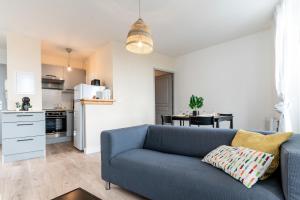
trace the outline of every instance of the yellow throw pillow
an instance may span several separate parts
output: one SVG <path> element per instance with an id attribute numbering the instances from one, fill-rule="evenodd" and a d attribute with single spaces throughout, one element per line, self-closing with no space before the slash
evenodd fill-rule
<path id="1" fill-rule="evenodd" d="M 288 140 L 293 134 L 292 132 L 278 133 L 266 135 L 254 132 L 247 131 L 243 130 L 238 130 L 233 140 L 231 145 L 235 147 L 244 147 L 268 153 L 269 153 L 275 156 L 271 164 L 268 169 L 265 173 L 260 179 L 263 180 L 267 179 L 277 168 L 279 166 L 280 156 L 280 148 L 281 144 Z"/>

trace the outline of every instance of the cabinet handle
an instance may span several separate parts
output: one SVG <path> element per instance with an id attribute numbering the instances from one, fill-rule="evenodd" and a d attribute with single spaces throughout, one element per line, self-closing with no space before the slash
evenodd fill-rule
<path id="1" fill-rule="evenodd" d="M 30 126 L 35 125 L 33 123 L 30 123 L 26 124 L 17 124 L 17 126 Z"/>
<path id="2" fill-rule="evenodd" d="M 34 115 L 32 115 L 17 115 L 17 117 L 30 117 Z"/>
<path id="3" fill-rule="evenodd" d="M 30 141 L 35 140 L 32 138 L 28 139 L 18 139 L 17 142 Z"/>

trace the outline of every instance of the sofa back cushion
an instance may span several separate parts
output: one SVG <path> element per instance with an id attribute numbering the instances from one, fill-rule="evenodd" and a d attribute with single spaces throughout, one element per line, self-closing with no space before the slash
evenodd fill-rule
<path id="1" fill-rule="evenodd" d="M 195 157 L 203 157 L 211 151 L 221 145 L 230 145 L 237 131 L 238 130 L 230 129 L 197 128 L 185 127 L 163 126 L 154 126 L 149 126 L 144 145 L 144 148 L 156 151 L 167 153 L 176 154 Z"/>

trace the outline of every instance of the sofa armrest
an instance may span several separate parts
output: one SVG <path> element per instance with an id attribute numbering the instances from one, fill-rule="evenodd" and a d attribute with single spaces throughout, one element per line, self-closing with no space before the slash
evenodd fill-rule
<path id="1" fill-rule="evenodd" d="M 281 150 L 281 170 L 282 186 L 284 194 L 286 200 L 299 200 L 300 198 L 300 144 L 300 135 L 296 134 L 288 141 L 282 145 Z"/>
<path id="2" fill-rule="evenodd" d="M 101 144 L 101 162 L 102 178 L 107 181 L 109 181 L 110 177 L 110 160 L 115 156 L 123 152 L 133 149 L 143 148 L 144 142 L 148 129 L 148 125 L 141 125 L 143 126 L 138 126 L 126 128 L 112 130 L 104 131 L 101 134 L 100 142 Z"/>

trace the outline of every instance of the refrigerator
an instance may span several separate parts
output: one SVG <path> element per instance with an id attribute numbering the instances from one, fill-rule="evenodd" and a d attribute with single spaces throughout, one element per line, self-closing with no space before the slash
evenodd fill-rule
<path id="1" fill-rule="evenodd" d="M 97 92 L 101 92 L 106 88 L 103 86 L 96 86 L 84 84 L 80 84 L 74 87 L 74 128 L 73 137 L 74 135 L 73 145 L 79 150 L 83 151 L 85 148 L 85 114 L 84 107 L 79 100 L 84 99 L 91 99 L 95 96 L 97 96 Z"/>

